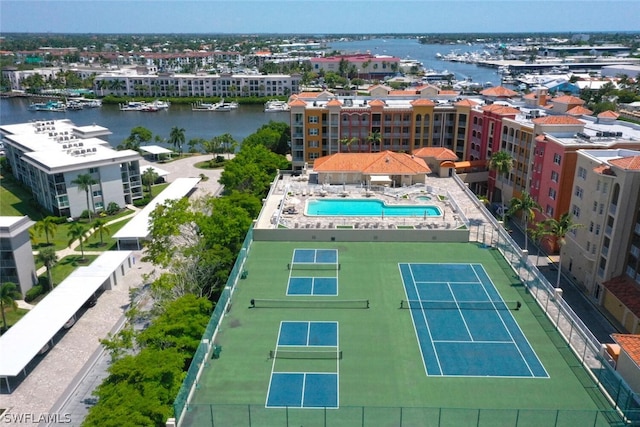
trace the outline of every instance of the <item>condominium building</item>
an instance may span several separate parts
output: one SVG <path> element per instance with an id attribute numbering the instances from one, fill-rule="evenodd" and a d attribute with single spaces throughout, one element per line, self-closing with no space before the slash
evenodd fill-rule
<path id="1" fill-rule="evenodd" d="M 639 324 L 640 312 L 637 305 L 640 300 L 640 151 L 625 149 L 577 150 L 576 163 L 569 208 L 575 222 L 583 226 L 568 234 L 562 253 L 563 266 L 588 293 L 611 313 L 632 333 L 640 332 Z"/>
<path id="2" fill-rule="evenodd" d="M 371 96 L 355 96 L 339 97 L 329 92 L 302 93 L 292 96 L 290 102 L 291 144 L 294 169 L 300 169 L 320 157 L 340 152 L 378 152 L 387 150 L 410 153 L 421 147 L 447 147 L 462 159 L 467 155 L 467 140 L 470 112 L 476 101 L 459 99 L 449 93 L 436 93 L 437 99 L 428 99 L 432 92 L 416 90 L 392 93 L 380 98 L 374 95 L 379 88 L 373 87 Z"/>
<path id="3" fill-rule="evenodd" d="M 0 283 L 10 282 L 15 283 L 23 296 L 37 281 L 34 259 L 28 229 L 36 223 L 26 216 L 22 217 L 16 216 L 0 216 Z"/>
<path id="4" fill-rule="evenodd" d="M 169 73 L 147 74 L 143 73 L 139 74 L 136 70 L 129 69 L 125 71 L 104 73 L 96 76 L 94 83 L 94 90 L 97 95 L 104 96 L 111 94 L 121 96 L 172 97 L 255 97 L 288 96 L 299 91 L 301 75 L 272 74 L 265 75 L 259 74 L 221 74 L 217 75 L 205 74 L 177 74 Z"/>
<path id="5" fill-rule="evenodd" d="M 350 55 L 344 55 L 328 57 L 316 57 L 310 59 L 312 70 L 317 73 L 320 72 L 333 72 L 342 75 L 355 71 L 354 77 L 370 80 L 383 79 L 387 76 L 395 75 L 399 71 L 401 60 L 396 57 L 385 55 L 359 54 L 352 54 Z"/>
<path id="6" fill-rule="evenodd" d="M 15 177 L 31 190 L 34 199 L 48 211 L 58 216 L 77 217 L 88 208 L 86 192 L 74 182 L 79 175 L 90 174 L 96 183 L 90 187 L 89 209 L 93 211 L 104 210 L 112 201 L 122 207 L 136 199 L 142 198 L 142 186 L 139 162 L 142 158 L 136 151 L 130 150 L 115 151 L 104 138 L 111 133 L 108 129 L 97 125 L 77 126 L 69 120 L 50 120 L 0 126 L 0 134 L 5 147 L 6 155 Z"/>

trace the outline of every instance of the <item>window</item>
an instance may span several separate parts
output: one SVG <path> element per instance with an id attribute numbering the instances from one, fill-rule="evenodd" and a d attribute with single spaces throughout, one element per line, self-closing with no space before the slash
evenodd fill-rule
<path id="1" fill-rule="evenodd" d="M 549 188 L 548 195 L 552 200 L 555 200 L 556 198 L 556 194 L 557 194 L 555 189 L 551 188 Z"/>
<path id="2" fill-rule="evenodd" d="M 562 157 L 558 154 L 554 154 L 553 160 L 554 164 L 560 165 Z"/>
<path id="3" fill-rule="evenodd" d="M 597 182 L 596 189 L 596 191 L 600 191 L 600 189 L 601 183 L 599 179 Z"/>
<path id="4" fill-rule="evenodd" d="M 102 196 L 102 191 L 100 190 L 96 190 L 94 191 L 93 192 L 93 197 L 97 197 Z"/>
<path id="5" fill-rule="evenodd" d="M 608 189 L 608 183 L 604 182 L 606 183 L 603 183 L 602 189 L 602 193 L 605 194 L 607 193 Z"/>
<path id="6" fill-rule="evenodd" d="M 556 171 L 552 171 L 551 174 L 551 179 L 552 181 L 557 183 L 558 181 L 559 175 Z"/>
<path id="7" fill-rule="evenodd" d="M 579 218 L 580 214 L 580 208 L 578 206 L 574 205 L 572 207 L 572 214 L 577 218 Z"/>
<path id="8" fill-rule="evenodd" d="M 319 157 L 319 153 L 311 152 L 313 153 L 309 153 L 309 159 L 314 160 L 312 159 L 317 159 Z"/>
<path id="9" fill-rule="evenodd" d="M 318 129 L 316 128 L 312 128 L 308 130 L 309 132 L 307 133 L 311 136 L 317 136 L 318 134 Z"/>
<path id="10" fill-rule="evenodd" d="M 591 247 L 591 245 L 589 241 L 588 241 L 586 245 L 586 251 L 589 252 Z"/>
<path id="11" fill-rule="evenodd" d="M 310 140 L 308 144 L 309 148 L 317 148 L 319 146 L 319 142 L 316 140 Z"/>
<path id="12" fill-rule="evenodd" d="M 595 233 L 597 235 L 599 235 L 601 227 L 598 223 L 596 226 Z"/>
<path id="13" fill-rule="evenodd" d="M 593 212 L 596 212 L 597 211 L 598 203 L 599 202 L 594 202 L 593 205 Z"/>
<path id="14" fill-rule="evenodd" d="M 546 207 L 545 213 L 549 216 L 553 216 L 553 214 L 554 210 L 552 206 L 548 205 Z"/>
<path id="15" fill-rule="evenodd" d="M 599 206 L 599 214 L 602 215 L 604 211 L 604 204 L 601 203 Z"/>
<path id="16" fill-rule="evenodd" d="M 589 232 L 593 232 L 594 228 L 594 224 L 595 223 L 591 222 L 590 221 Z"/>
<path id="17" fill-rule="evenodd" d="M 309 116 L 308 118 L 308 122 L 311 123 L 318 123 L 318 118 L 319 120 L 318 116 Z"/>
<path id="18" fill-rule="evenodd" d="M 584 180 L 586 179 L 586 169 L 582 167 L 579 167 L 578 170 L 578 176 Z"/>
<path id="19" fill-rule="evenodd" d="M 98 172 L 98 168 L 89 168 L 89 173 L 96 173 Z"/>
<path id="20" fill-rule="evenodd" d="M 576 187 L 574 195 L 580 199 L 584 198 L 583 197 L 583 189 L 581 187 L 577 186 Z"/>

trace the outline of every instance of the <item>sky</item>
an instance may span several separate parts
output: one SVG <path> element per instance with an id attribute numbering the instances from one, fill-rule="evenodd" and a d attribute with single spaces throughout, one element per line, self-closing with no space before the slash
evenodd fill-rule
<path id="1" fill-rule="evenodd" d="M 0 0 L 0 34 L 13 32 L 50 33 L 248 33 L 312 34 L 453 33 L 557 32 L 640 31 L 640 0 L 465 0 L 287 0 L 108 0 L 77 0 L 73 1 L 53 0 Z"/>

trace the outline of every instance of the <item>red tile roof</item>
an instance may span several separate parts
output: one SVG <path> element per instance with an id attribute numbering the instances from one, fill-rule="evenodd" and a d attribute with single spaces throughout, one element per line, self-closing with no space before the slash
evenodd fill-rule
<path id="1" fill-rule="evenodd" d="M 582 121 L 570 116 L 563 115 L 561 116 L 550 116 L 540 117 L 532 120 L 532 122 L 536 124 L 559 125 L 585 125 Z"/>
<path id="2" fill-rule="evenodd" d="M 369 102 L 370 107 L 371 106 L 384 106 L 386 105 L 385 102 L 379 99 L 376 99 Z"/>
<path id="3" fill-rule="evenodd" d="M 468 99 L 464 99 L 460 101 L 459 101 L 454 104 L 456 106 L 467 106 L 472 107 L 476 105 L 478 105 L 478 103 L 472 100 Z"/>
<path id="4" fill-rule="evenodd" d="M 482 107 L 483 111 L 487 111 L 500 115 L 512 115 L 520 113 L 520 110 L 517 109 L 509 106 L 506 106 L 498 104 L 492 104 Z"/>
<path id="5" fill-rule="evenodd" d="M 428 99 L 418 99 L 410 102 L 411 105 L 414 106 L 434 106 L 435 104 L 434 102 Z"/>
<path id="6" fill-rule="evenodd" d="M 594 112 L 582 106 L 577 106 L 570 109 L 566 112 L 567 114 L 575 116 L 586 115 L 590 115 Z"/>
<path id="7" fill-rule="evenodd" d="M 450 160 L 457 161 L 458 159 L 457 155 L 451 150 L 447 148 L 441 147 L 423 147 L 413 151 L 413 154 L 418 157 L 427 158 L 434 158 L 440 160 Z"/>
<path id="8" fill-rule="evenodd" d="M 640 171 L 640 156 L 632 156 L 616 159 L 610 160 L 609 163 L 622 169 L 629 170 L 635 170 Z"/>
<path id="9" fill-rule="evenodd" d="M 622 334 L 612 334 L 611 336 L 617 344 L 619 344 L 622 350 L 627 353 L 630 358 L 637 364 L 640 364 L 640 335 Z"/>
<path id="10" fill-rule="evenodd" d="M 337 99 L 333 99 L 326 103 L 327 106 L 342 106 L 343 104 L 342 102 Z"/>
<path id="11" fill-rule="evenodd" d="M 397 153 L 388 151 L 377 153 L 337 153 L 332 155 L 319 158 L 314 161 L 313 170 L 319 172 L 359 172 L 367 174 L 388 174 L 397 175 L 402 174 L 406 175 L 429 174 L 431 170 L 422 159 L 403 153 Z"/>
<path id="12" fill-rule="evenodd" d="M 600 118 L 606 118 L 617 119 L 619 116 L 619 114 L 613 111 L 609 110 L 599 113 L 597 117 Z"/>
<path id="13" fill-rule="evenodd" d="M 551 99 L 551 101 L 557 103 L 582 105 L 586 102 L 580 98 L 573 96 L 568 95 L 564 95 L 562 96 L 556 97 Z"/>
<path id="14" fill-rule="evenodd" d="M 308 104 L 302 100 L 298 99 L 295 99 L 291 101 L 290 100 L 289 105 L 291 107 L 304 107 Z"/>
<path id="15" fill-rule="evenodd" d="M 497 86 L 483 90 L 480 93 L 481 95 L 491 97 L 503 97 L 509 98 L 518 95 L 517 92 L 501 86 Z"/>
<path id="16" fill-rule="evenodd" d="M 636 317 L 640 317 L 640 290 L 635 284 L 632 279 L 625 275 L 623 275 L 611 279 L 603 283 L 604 287 L 627 307 Z"/>
<path id="17" fill-rule="evenodd" d="M 594 166 L 593 172 L 602 175 L 610 175 L 615 176 L 615 174 L 608 165 L 599 165 L 595 167 Z"/>

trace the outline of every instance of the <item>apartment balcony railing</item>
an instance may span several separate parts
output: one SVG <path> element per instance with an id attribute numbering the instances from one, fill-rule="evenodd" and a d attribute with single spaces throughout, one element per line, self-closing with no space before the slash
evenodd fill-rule
<path id="1" fill-rule="evenodd" d="M 609 207 L 609 212 L 611 215 L 615 215 L 617 210 L 617 205 L 613 204 L 612 203 Z"/>
<path id="2" fill-rule="evenodd" d="M 610 226 L 606 226 L 605 229 L 605 235 L 610 236 L 611 236 L 612 232 L 612 227 Z"/>

